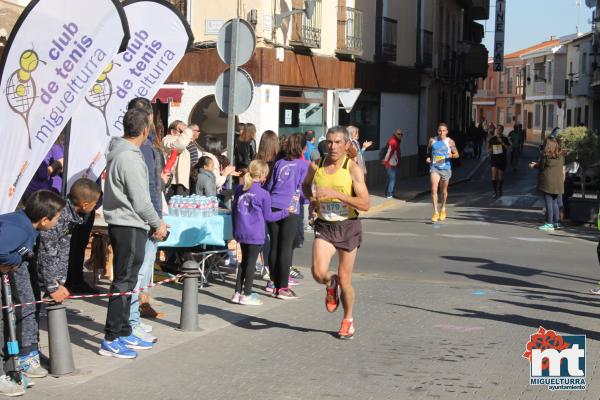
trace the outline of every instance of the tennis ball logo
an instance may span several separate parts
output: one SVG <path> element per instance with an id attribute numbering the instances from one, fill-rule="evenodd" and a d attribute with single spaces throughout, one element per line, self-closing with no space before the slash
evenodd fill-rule
<path id="1" fill-rule="evenodd" d="M 103 71 L 96 81 L 96 84 L 93 86 L 92 91 L 96 94 L 101 94 L 104 90 L 102 83 L 107 80 L 108 74 L 113 68 L 113 62 L 110 62 L 109 64 Z"/>
<path id="2" fill-rule="evenodd" d="M 19 62 L 20 69 L 17 72 L 18 79 L 20 83 L 16 86 L 15 91 L 16 95 L 21 97 L 25 96 L 27 92 L 26 84 L 31 78 L 31 73 L 38 67 L 39 63 L 39 58 L 36 52 L 32 50 L 27 50 L 22 53 Z"/>

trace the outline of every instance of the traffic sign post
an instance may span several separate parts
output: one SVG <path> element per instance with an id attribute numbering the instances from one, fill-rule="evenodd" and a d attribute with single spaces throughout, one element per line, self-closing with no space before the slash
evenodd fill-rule
<path id="1" fill-rule="evenodd" d="M 239 18 L 235 18 L 225 23 L 219 33 L 217 44 L 217 51 L 223 62 L 230 65 L 230 68 L 222 73 L 216 82 L 215 95 L 216 101 L 220 109 L 228 114 L 227 133 L 227 157 L 234 164 L 235 117 L 249 108 L 253 97 L 254 85 L 248 73 L 238 66 L 247 63 L 254 52 L 256 45 L 256 40 L 253 28 L 248 22 Z M 231 176 L 229 180 L 231 185 Z"/>

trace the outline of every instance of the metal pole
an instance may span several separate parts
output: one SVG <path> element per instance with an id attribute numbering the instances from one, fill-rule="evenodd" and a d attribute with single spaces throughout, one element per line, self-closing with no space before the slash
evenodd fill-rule
<path id="1" fill-rule="evenodd" d="M 231 59 L 230 66 L 228 100 L 228 108 L 227 113 L 228 117 L 227 130 L 227 157 L 233 165 L 235 130 L 235 106 L 236 90 L 237 60 L 238 34 L 238 29 L 240 22 L 240 18 L 234 18 L 232 25 L 231 50 L 230 59 Z M 230 174 L 228 178 L 228 183 L 231 188 L 232 186 L 232 178 Z M 231 197 L 227 201 L 227 205 L 231 207 Z"/>
<path id="2" fill-rule="evenodd" d="M 182 302 L 180 320 L 180 329 L 183 331 L 195 331 L 199 330 L 198 317 L 198 279 L 200 274 L 198 271 L 198 263 L 192 260 L 188 260 L 182 266 L 182 271 L 186 274 L 183 279 Z"/>
<path id="3" fill-rule="evenodd" d="M 63 166 L 62 175 L 63 175 L 61 191 L 63 197 L 66 197 L 68 184 L 67 180 L 68 176 L 68 167 L 69 153 L 71 130 L 71 118 L 67 123 L 63 130 L 65 139 L 64 146 L 64 151 Z"/>
<path id="4" fill-rule="evenodd" d="M 50 373 L 53 375 L 65 375 L 74 372 L 75 368 L 72 351 L 65 305 L 61 304 L 53 304 L 46 307 L 48 319 L 48 339 L 49 343 Z"/>
<path id="5" fill-rule="evenodd" d="M 6 343 L 7 355 L 9 358 L 9 370 L 8 374 L 14 381 L 20 384 L 21 382 L 22 376 L 19 370 L 19 348 L 16 331 L 16 324 L 15 311 L 13 305 L 10 281 L 8 273 L 2 273 L 2 283 L 4 298 L 4 306 L 6 307 L 7 315 L 6 321 L 7 323 L 9 340 Z M 21 268 L 27 268 L 26 264 L 21 266 Z"/>

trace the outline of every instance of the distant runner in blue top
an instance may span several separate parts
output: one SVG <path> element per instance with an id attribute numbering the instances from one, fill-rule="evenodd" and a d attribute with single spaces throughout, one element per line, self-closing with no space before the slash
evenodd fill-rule
<path id="1" fill-rule="evenodd" d="M 451 163 L 451 158 L 460 158 L 454 141 L 447 137 L 448 133 L 448 126 L 444 123 L 440 123 L 438 127 L 437 136 L 430 139 L 428 146 L 428 157 L 426 161 L 430 166 L 431 191 L 434 211 L 432 218 L 432 222 L 443 221 L 446 219 L 446 203 L 448 195 L 448 185 L 452 174 Z M 438 189 L 441 180 L 442 192 L 442 204 L 440 212 L 438 214 Z"/>

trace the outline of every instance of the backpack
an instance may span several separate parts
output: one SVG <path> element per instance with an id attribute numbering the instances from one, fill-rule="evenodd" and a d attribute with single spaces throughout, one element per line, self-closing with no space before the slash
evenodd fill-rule
<path id="1" fill-rule="evenodd" d="M 389 145 L 387 142 L 384 147 L 382 147 L 379 151 L 379 159 L 383 161 L 388 153 Z"/>

